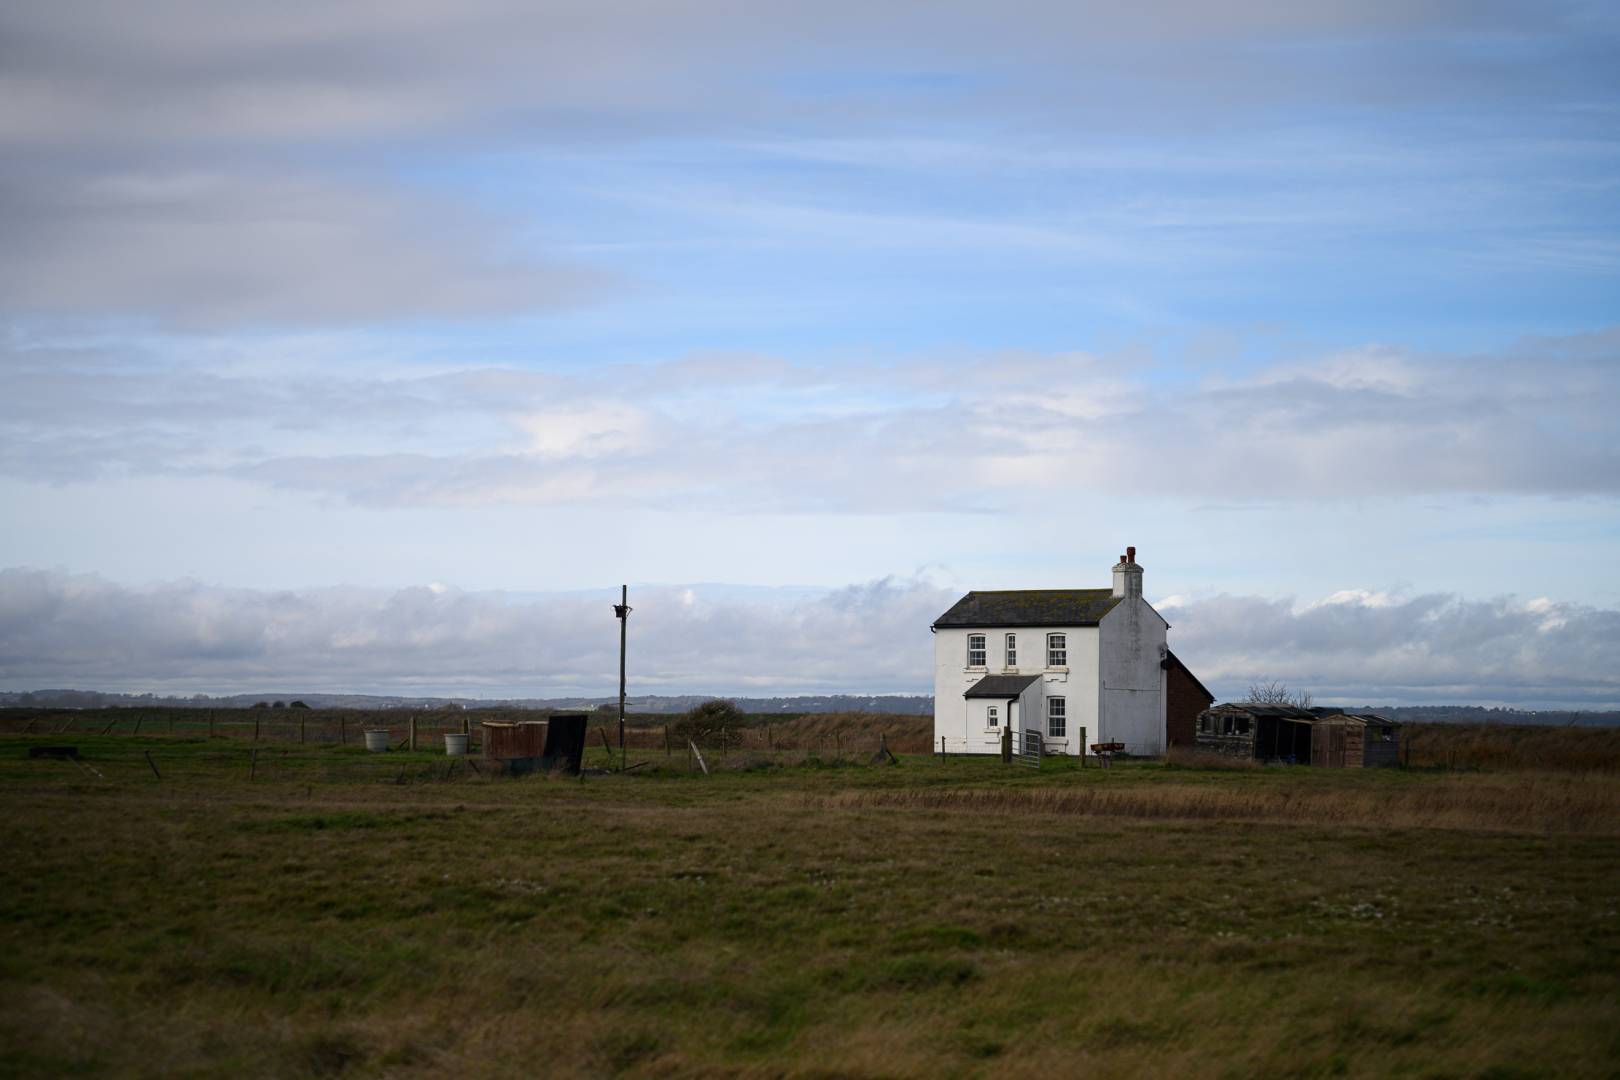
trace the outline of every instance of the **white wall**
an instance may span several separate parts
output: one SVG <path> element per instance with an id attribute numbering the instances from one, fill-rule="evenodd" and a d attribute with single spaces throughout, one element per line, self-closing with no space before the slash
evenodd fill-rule
<path id="1" fill-rule="evenodd" d="M 1100 704 L 1102 719 L 1098 736 L 1090 741 L 1122 741 L 1130 754 L 1154 756 L 1163 752 L 1166 742 L 1166 703 L 1165 674 L 1160 665 L 1162 646 L 1166 643 L 1168 624 L 1146 601 L 1134 597 L 1123 600 L 1100 623 Z"/>
<path id="2" fill-rule="evenodd" d="M 1043 678 L 1024 692 L 1015 711 L 1018 730 L 1033 727 L 1046 734 L 1046 696 L 1065 696 L 1068 713 L 1066 737 L 1049 745 L 1048 752 L 1082 753 L 1078 728 L 1085 726 L 1088 741 L 1097 741 L 1099 695 L 1100 635 L 1098 627 L 1026 627 L 977 630 L 943 629 L 935 631 L 935 706 L 934 749 L 943 735 L 951 752 L 999 753 L 998 737 L 984 728 L 984 699 L 965 700 L 961 695 L 987 674 L 1040 674 Z M 1059 631 L 1067 635 L 1067 669 L 1046 668 L 1046 634 Z M 966 666 L 968 633 L 984 633 L 987 638 L 987 666 L 970 669 Z M 1010 670 L 1002 664 L 1004 637 L 1009 631 L 1018 634 L 1018 666 Z M 1007 713 L 1006 702 L 1001 702 L 1004 725 Z"/>

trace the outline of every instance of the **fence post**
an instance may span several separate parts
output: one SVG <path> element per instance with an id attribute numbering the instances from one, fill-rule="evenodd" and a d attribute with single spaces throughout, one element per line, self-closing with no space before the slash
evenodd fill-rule
<path id="1" fill-rule="evenodd" d="M 408 749 L 414 752 L 417 748 L 417 719 L 415 715 L 409 716 L 408 727 Z"/>
<path id="2" fill-rule="evenodd" d="M 942 735 L 940 738 L 940 753 L 942 764 L 946 759 L 946 738 Z"/>
<path id="3" fill-rule="evenodd" d="M 672 752 L 669 729 L 667 724 L 663 726 L 663 731 L 666 753 L 666 758 L 672 756 Z"/>
<path id="4" fill-rule="evenodd" d="M 1010 763 L 1012 759 L 1012 738 L 1011 717 L 1007 726 L 1003 728 L 1000 740 L 1001 760 L 1005 763 Z"/>
<path id="5" fill-rule="evenodd" d="M 1084 759 L 1087 747 L 1087 728 L 1084 726 L 1079 726 L 1079 757 L 1080 767 L 1084 768 Z"/>
<path id="6" fill-rule="evenodd" d="M 260 740 L 260 717 L 255 713 L 254 722 L 254 731 L 253 738 L 256 743 Z"/>
<path id="7" fill-rule="evenodd" d="M 340 745 L 346 745 L 346 717 L 340 715 Z"/>

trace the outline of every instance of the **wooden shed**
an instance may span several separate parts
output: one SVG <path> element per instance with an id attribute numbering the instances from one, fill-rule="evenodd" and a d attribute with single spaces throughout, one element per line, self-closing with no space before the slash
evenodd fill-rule
<path id="1" fill-rule="evenodd" d="M 1398 765 L 1399 725 L 1392 720 L 1372 714 L 1329 713 L 1319 716 L 1313 727 L 1311 764 L 1324 767 L 1367 767 Z"/>
<path id="2" fill-rule="evenodd" d="M 1317 718 L 1310 710 L 1288 705 L 1259 704 L 1244 702 L 1222 704 L 1206 709 L 1199 714 L 1195 745 L 1202 750 L 1265 761 L 1311 762 L 1312 725 Z"/>
<path id="3" fill-rule="evenodd" d="M 485 721 L 481 724 L 484 758 L 504 768 L 510 775 L 520 775 L 537 770 L 549 772 L 556 770 L 578 775 L 581 768 L 587 719 L 584 714 L 556 714 L 544 720 L 502 721 Z"/>
<path id="4" fill-rule="evenodd" d="M 1399 724 L 1375 714 L 1347 714 L 1332 708 L 1308 709 L 1290 705 L 1243 703 L 1215 705 L 1199 714 L 1196 737 L 1198 749 L 1258 760 L 1331 767 L 1391 766 L 1398 763 Z"/>

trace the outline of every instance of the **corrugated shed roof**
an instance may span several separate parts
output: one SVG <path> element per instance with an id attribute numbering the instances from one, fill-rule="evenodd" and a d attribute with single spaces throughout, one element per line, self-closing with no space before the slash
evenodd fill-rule
<path id="1" fill-rule="evenodd" d="M 1321 717 L 1311 710 L 1290 705 L 1274 704 L 1261 704 L 1246 702 L 1221 704 L 1213 707 L 1214 711 L 1243 713 L 1257 717 L 1273 717 L 1290 720 L 1314 721 Z"/>
<path id="2" fill-rule="evenodd" d="M 1396 722 L 1375 714 L 1356 714 L 1333 711 L 1322 716 L 1322 720 L 1335 721 L 1348 721 L 1364 725 L 1387 726 L 1395 727 L 1400 725 Z"/>
<path id="3" fill-rule="evenodd" d="M 1032 675 L 987 675 L 963 693 L 965 698 L 984 698 L 1009 699 L 1019 697 L 1026 688 L 1040 679 L 1039 673 Z"/>
<path id="4" fill-rule="evenodd" d="M 981 628 L 1043 626 L 1094 626 L 1122 599 L 1113 595 L 1111 589 L 1088 589 L 977 591 L 969 592 L 934 622 L 935 628 Z"/>

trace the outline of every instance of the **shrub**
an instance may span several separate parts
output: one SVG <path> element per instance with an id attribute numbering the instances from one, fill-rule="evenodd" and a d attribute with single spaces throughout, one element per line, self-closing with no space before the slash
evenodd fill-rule
<path id="1" fill-rule="evenodd" d="M 746 715 L 730 700 L 716 699 L 704 702 L 685 713 L 672 726 L 672 733 L 682 740 L 690 740 L 700 742 L 709 741 L 732 735 L 746 724 Z"/>

